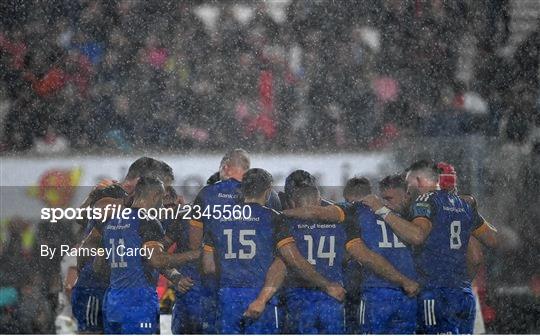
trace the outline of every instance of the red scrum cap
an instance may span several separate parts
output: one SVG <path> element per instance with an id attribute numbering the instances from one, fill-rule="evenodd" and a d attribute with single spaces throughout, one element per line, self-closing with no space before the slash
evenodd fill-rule
<path id="1" fill-rule="evenodd" d="M 440 170 L 439 179 L 439 184 L 442 189 L 448 191 L 452 191 L 456 190 L 457 184 L 457 175 L 454 166 L 448 163 L 444 162 L 439 162 L 436 167 Z"/>

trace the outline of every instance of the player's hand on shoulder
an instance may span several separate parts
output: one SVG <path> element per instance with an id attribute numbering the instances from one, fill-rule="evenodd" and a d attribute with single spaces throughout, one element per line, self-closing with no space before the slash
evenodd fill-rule
<path id="1" fill-rule="evenodd" d="M 250 303 L 250 304 L 244 313 L 243 316 L 251 319 L 257 319 L 261 316 L 265 309 L 266 305 L 266 303 L 262 300 L 257 299 Z"/>
<path id="2" fill-rule="evenodd" d="M 343 302 L 345 298 L 346 290 L 338 283 L 330 283 L 328 287 L 325 290 L 327 294 L 335 299 L 340 302 Z"/>
<path id="3" fill-rule="evenodd" d="M 175 286 L 178 291 L 183 294 L 189 291 L 194 284 L 193 280 L 189 277 L 185 277 L 183 276 L 176 282 Z"/>
<path id="4" fill-rule="evenodd" d="M 360 201 L 374 211 L 376 211 L 384 207 L 384 203 L 381 198 L 380 199 L 377 195 L 371 194 L 362 198 Z"/>
<path id="5" fill-rule="evenodd" d="M 403 289 L 408 297 L 414 297 L 419 294 L 420 290 L 421 289 L 419 284 L 415 281 L 413 281 L 408 279 L 402 284 Z"/>

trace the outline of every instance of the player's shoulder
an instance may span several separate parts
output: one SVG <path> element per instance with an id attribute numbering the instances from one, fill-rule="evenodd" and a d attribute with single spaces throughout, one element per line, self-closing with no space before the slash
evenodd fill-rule
<path id="1" fill-rule="evenodd" d="M 370 207 L 363 203 L 359 201 L 356 201 L 352 202 L 346 202 L 344 203 L 344 207 L 349 209 L 353 212 L 358 213 L 374 214 L 373 210 Z"/>
<path id="2" fill-rule="evenodd" d="M 282 214 L 281 212 L 270 207 L 266 205 L 259 205 L 261 211 L 268 214 L 273 217 L 276 216 L 282 216 Z"/>
<path id="3" fill-rule="evenodd" d="M 270 217 L 270 220 L 275 223 L 280 223 L 285 222 L 286 218 L 283 214 L 282 212 L 276 210 L 265 205 L 261 205 L 261 210 Z"/>
<path id="4" fill-rule="evenodd" d="M 416 198 L 416 202 L 426 202 L 435 201 L 438 196 L 439 198 L 439 191 L 430 191 L 420 195 Z"/>
<path id="5" fill-rule="evenodd" d="M 321 199 L 320 204 L 321 206 L 338 205 L 342 203 L 346 203 L 348 202 L 344 202 L 338 203 L 331 200 L 325 199 Z"/>
<path id="6" fill-rule="evenodd" d="M 212 184 L 205 185 L 201 190 L 198 195 L 212 195 L 216 193 L 223 192 L 229 192 L 238 190 L 240 186 L 240 182 L 237 181 L 232 179 L 227 179 L 229 180 L 221 180 L 216 182 Z"/>
<path id="7" fill-rule="evenodd" d="M 475 197 L 469 194 L 465 194 L 459 196 L 464 202 L 468 204 L 471 208 L 476 210 L 478 206 L 477 201 Z"/>

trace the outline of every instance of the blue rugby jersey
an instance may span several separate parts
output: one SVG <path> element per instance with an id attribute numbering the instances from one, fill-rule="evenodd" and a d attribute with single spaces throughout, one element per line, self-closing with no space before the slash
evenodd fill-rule
<path id="1" fill-rule="evenodd" d="M 214 251 L 220 271 L 220 288 L 261 288 L 264 284 L 266 273 L 273 261 L 277 249 L 294 240 L 287 227 L 284 223 L 284 218 L 276 211 L 255 203 L 245 203 L 251 210 L 251 216 L 243 218 L 227 220 L 223 219 L 210 221 L 204 228 L 204 248 L 208 251 Z"/>
<path id="2" fill-rule="evenodd" d="M 427 287 L 455 287 L 466 288 L 470 286 L 470 281 L 467 274 L 466 257 L 468 243 L 471 233 L 483 224 L 483 218 L 462 199 L 457 195 L 441 190 L 437 190 L 418 197 L 411 207 L 411 220 L 420 217 L 427 218 L 432 224 L 432 229 L 424 244 L 415 249 L 414 258 L 422 284 Z"/>

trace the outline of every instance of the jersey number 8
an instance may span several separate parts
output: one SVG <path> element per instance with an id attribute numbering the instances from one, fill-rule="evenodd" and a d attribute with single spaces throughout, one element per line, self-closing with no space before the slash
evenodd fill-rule
<path id="1" fill-rule="evenodd" d="M 462 245 L 461 238 L 460 239 L 461 227 L 461 222 L 459 221 L 454 221 L 451 223 L 450 230 L 450 248 L 453 249 L 460 249 Z"/>

